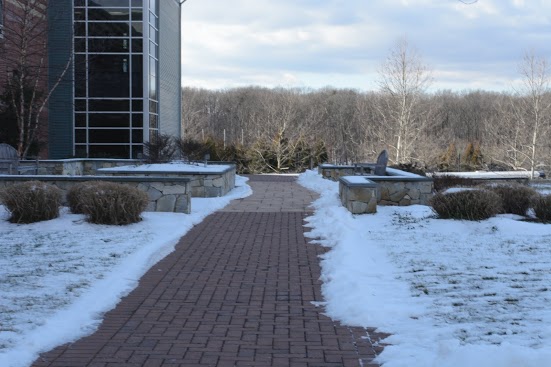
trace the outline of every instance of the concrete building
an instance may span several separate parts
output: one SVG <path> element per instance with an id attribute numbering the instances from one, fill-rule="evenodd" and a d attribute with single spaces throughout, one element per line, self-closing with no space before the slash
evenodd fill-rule
<path id="1" fill-rule="evenodd" d="M 181 101 L 180 0 L 49 0 L 47 9 L 48 29 L 48 77 L 49 89 L 58 84 L 48 102 L 48 127 L 47 131 L 48 157 L 54 159 L 73 157 L 100 157 L 137 158 L 143 151 L 143 144 L 159 133 L 180 136 L 181 116 Z M 69 68 L 63 79 L 59 82 L 60 71 Z M 20 0 L 0 0 L 0 7 L 7 2 L 16 2 Z"/>

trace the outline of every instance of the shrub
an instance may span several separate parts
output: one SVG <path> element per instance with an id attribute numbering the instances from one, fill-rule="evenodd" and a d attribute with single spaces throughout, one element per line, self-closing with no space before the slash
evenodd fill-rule
<path id="1" fill-rule="evenodd" d="M 144 153 L 147 163 L 163 163 L 168 162 L 173 159 L 176 152 L 177 148 L 171 136 L 166 134 L 158 134 L 160 135 L 153 136 L 149 142 L 144 143 Z"/>
<path id="2" fill-rule="evenodd" d="M 61 203 L 61 190 L 54 186 L 43 183 L 39 181 L 28 181 L 7 187 L 0 192 L 0 200 L 7 208 L 11 213 L 10 222 L 17 223 L 32 223 L 57 218 L 59 215 L 59 207 Z"/>
<path id="3" fill-rule="evenodd" d="M 469 178 L 460 177 L 451 175 L 439 175 L 437 176 L 432 176 L 433 180 L 434 188 L 437 192 L 443 191 L 451 187 L 472 187 L 476 185 L 474 180 Z"/>
<path id="4" fill-rule="evenodd" d="M 516 183 L 510 184 L 502 184 L 490 186 L 487 186 L 488 189 L 500 196 L 504 213 L 510 213 L 525 216 L 532 203 L 533 197 L 537 195 L 537 193 L 533 188 Z"/>
<path id="5" fill-rule="evenodd" d="M 446 219 L 484 220 L 502 212 L 501 198 L 495 193 L 488 190 L 480 190 L 467 190 L 450 193 L 437 193 L 431 200 L 431 206 L 441 219 Z"/>
<path id="6" fill-rule="evenodd" d="M 533 199 L 533 207 L 535 214 L 536 218 L 544 222 L 551 222 L 551 195 L 545 195 L 537 194 Z"/>
<path id="7" fill-rule="evenodd" d="M 79 202 L 79 207 L 86 216 L 89 222 L 99 224 L 124 225 L 141 221 L 140 215 L 145 209 L 149 201 L 146 193 L 138 189 L 126 185 L 108 182 L 93 182 L 91 186 L 81 191 Z"/>
<path id="8" fill-rule="evenodd" d="M 72 213 L 77 214 L 83 214 L 82 203 L 81 198 L 84 193 L 87 189 L 94 188 L 97 182 L 86 181 L 86 182 L 77 183 L 68 190 L 67 195 L 67 202 L 70 209 Z"/>

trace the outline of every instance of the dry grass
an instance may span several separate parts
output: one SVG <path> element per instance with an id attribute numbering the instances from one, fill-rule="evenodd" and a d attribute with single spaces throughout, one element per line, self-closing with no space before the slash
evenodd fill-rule
<path id="1" fill-rule="evenodd" d="M 29 181 L 8 186 L 0 192 L 0 201 L 4 204 L 11 214 L 9 221 L 15 223 L 31 223 L 53 219 L 59 217 L 59 209 L 61 202 L 61 190 L 54 186 L 38 181 Z"/>
<path id="2" fill-rule="evenodd" d="M 501 198 L 494 192 L 487 190 L 467 190 L 451 193 L 437 193 L 431 200 L 431 206 L 441 219 L 446 219 L 481 220 L 487 219 L 503 211 L 502 210 Z"/>

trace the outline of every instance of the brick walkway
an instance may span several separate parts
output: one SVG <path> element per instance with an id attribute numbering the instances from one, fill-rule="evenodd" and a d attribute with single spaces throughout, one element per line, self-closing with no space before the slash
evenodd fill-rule
<path id="1" fill-rule="evenodd" d="M 324 252 L 322 246 L 308 245 L 303 235 L 303 219 L 309 214 L 307 206 L 315 198 L 314 194 L 295 183 L 292 177 L 251 176 L 250 184 L 255 192 L 251 197 L 235 201 L 223 210 L 208 217 L 181 239 L 174 252 L 157 264 L 142 278 L 138 287 L 120 302 L 117 308 L 107 313 L 101 326 L 93 335 L 42 354 L 32 367 L 114 367 L 137 366 L 143 367 L 194 366 L 254 366 L 333 367 L 352 366 L 375 367 L 371 360 L 382 347 L 372 345 L 382 336 L 370 330 L 341 326 L 322 314 L 323 310 L 311 303 L 321 301 L 318 256 Z"/>

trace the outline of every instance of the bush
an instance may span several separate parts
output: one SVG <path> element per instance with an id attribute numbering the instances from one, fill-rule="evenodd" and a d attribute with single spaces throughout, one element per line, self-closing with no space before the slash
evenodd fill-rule
<path id="1" fill-rule="evenodd" d="M 443 191 L 451 187 L 472 187 L 476 185 L 475 181 L 473 179 L 461 177 L 450 175 L 439 175 L 437 176 L 433 176 L 433 181 L 434 189 L 438 192 Z"/>
<path id="2" fill-rule="evenodd" d="M 544 222 L 551 222 L 551 195 L 543 195 L 537 194 L 533 199 L 533 207 L 535 214 L 536 218 Z"/>
<path id="3" fill-rule="evenodd" d="M 146 193 L 136 188 L 121 184 L 106 182 L 90 182 L 88 186 L 81 188 L 77 206 L 77 210 L 81 210 L 86 215 L 89 222 L 99 224 L 124 225 L 139 222 L 141 219 L 140 215 L 145 209 L 149 201 Z"/>
<path id="4" fill-rule="evenodd" d="M 77 183 L 68 190 L 67 195 L 67 202 L 70 209 L 72 213 L 77 214 L 84 214 L 82 207 L 82 203 L 81 198 L 84 192 L 88 189 L 95 187 L 96 182 L 85 181 L 85 182 Z"/>
<path id="5" fill-rule="evenodd" d="M 59 207 L 61 203 L 61 190 L 54 186 L 37 181 L 29 181 L 23 183 L 15 184 L 6 188 L 0 192 L 0 200 L 7 208 L 11 213 L 10 222 L 17 223 L 32 223 L 57 218 L 59 215 Z"/>
<path id="6" fill-rule="evenodd" d="M 494 192 L 487 190 L 467 190 L 450 193 L 437 193 L 431 200 L 431 206 L 441 219 L 485 220 L 493 216 L 502 211 L 501 198 Z"/>
<path id="7" fill-rule="evenodd" d="M 168 162 L 172 160 L 176 152 L 177 148 L 171 136 L 166 134 L 160 134 L 156 136 L 153 136 L 149 142 L 144 143 L 144 154 L 147 163 L 163 163 Z"/>
<path id="8" fill-rule="evenodd" d="M 538 194 L 533 188 L 516 183 L 511 184 L 502 184 L 490 186 L 487 186 L 488 189 L 500 196 L 504 213 L 510 213 L 524 216 L 529 208 L 530 208 L 534 197 Z"/>

